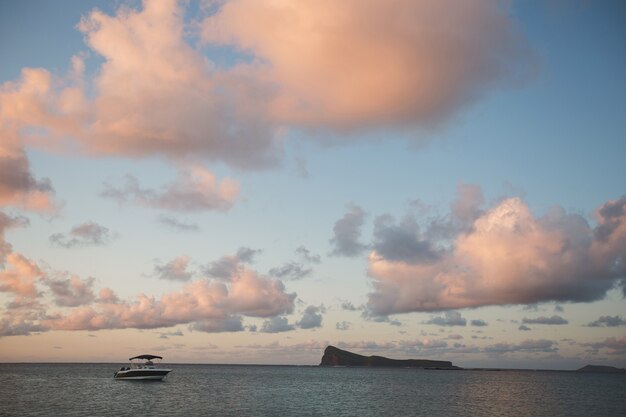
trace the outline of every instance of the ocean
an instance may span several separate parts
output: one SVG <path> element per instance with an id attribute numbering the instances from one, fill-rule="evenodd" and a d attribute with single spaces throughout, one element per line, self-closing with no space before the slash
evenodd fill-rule
<path id="1" fill-rule="evenodd" d="M 169 364 L 173 371 L 164 382 L 119 381 L 111 377 L 120 364 L 93 364 L 0 364 L 0 416 L 323 416 L 586 416 L 626 416 L 626 375 L 543 371 L 459 371 L 365 368 L 332 368 L 285 366 L 217 365 Z"/>

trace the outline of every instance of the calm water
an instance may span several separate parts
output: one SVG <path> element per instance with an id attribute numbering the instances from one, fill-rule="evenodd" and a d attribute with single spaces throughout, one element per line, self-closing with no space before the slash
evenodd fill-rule
<path id="1" fill-rule="evenodd" d="M 99 364 L 0 364 L 0 416 L 123 416 L 127 415 L 180 416 L 212 415 L 223 416 L 444 416 L 626 416 L 626 376 L 618 375 L 515 371 L 433 371 L 402 369 L 370 369 L 270 366 L 172 365 L 174 370 L 165 382 L 116 381 L 111 377 L 119 365 Z"/>

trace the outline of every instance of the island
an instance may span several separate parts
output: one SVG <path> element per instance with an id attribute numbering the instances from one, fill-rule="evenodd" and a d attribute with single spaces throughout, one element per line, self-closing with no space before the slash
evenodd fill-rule
<path id="1" fill-rule="evenodd" d="M 578 372 L 585 372 L 606 373 L 626 373 L 626 369 L 618 368 L 612 366 L 592 365 L 587 365 L 575 371 Z"/>
<path id="2" fill-rule="evenodd" d="M 462 368 L 455 366 L 449 361 L 443 361 L 419 359 L 410 359 L 402 360 L 392 359 L 380 356 L 365 356 L 337 348 L 333 346 L 327 346 L 319 366 L 335 366 L 358 367 L 391 367 L 450 370 L 461 370 Z"/>

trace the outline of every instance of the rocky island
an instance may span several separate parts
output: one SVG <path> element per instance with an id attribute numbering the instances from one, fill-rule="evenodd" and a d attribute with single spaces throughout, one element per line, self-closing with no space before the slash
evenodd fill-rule
<path id="1" fill-rule="evenodd" d="M 333 346 L 327 346 L 321 361 L 320 366 L 337 366 L 360 367 L 394 367 L 432 369 L 459 370 L 463 368 L 455 366 L 449 361 L 442 361 L 419 359 L 396 360 L 380 356 L 364 356 L 337 348 Z"/>
<path id="2" fill-rule="evenodd" d="M 587 365 L 575 371 L 578 372 L 586 372 L 607 373 L 626 373 L 626 369 L 618 368 L 610 366 L 594 365 Z"/>

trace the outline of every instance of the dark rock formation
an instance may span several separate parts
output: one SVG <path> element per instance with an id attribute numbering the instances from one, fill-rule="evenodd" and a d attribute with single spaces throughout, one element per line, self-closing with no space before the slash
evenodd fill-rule
<path id="1" fill-rule="evenodd" d="M 450 369 L 463 369 L 453 365 L 450 361 L 439 361 L 418 359 L 398 360 L 391 359 L 379 356 L 365 356 L 339 349 L 333 346 L 327 346 L 321 361 L 320 366 L 338 366 L 361 367 L 403 367 L 452 370 Z"/>
<path id="2" fill-rule="evenodd" d="M 577 370 L 576 372 L 586 372 L 607 373 L 626 373 L 626 369 L 623 369 L 610 366 L 591 365 L 587 365 Z"/>

